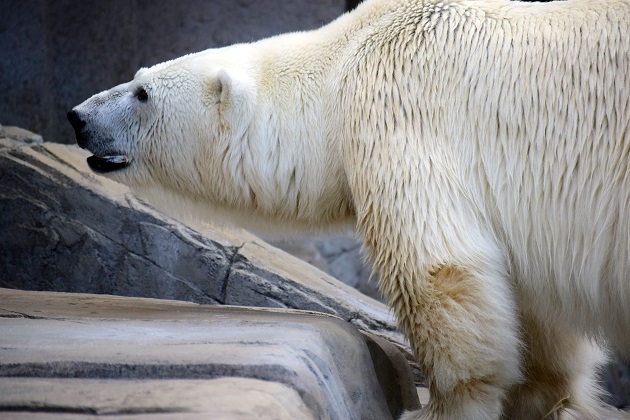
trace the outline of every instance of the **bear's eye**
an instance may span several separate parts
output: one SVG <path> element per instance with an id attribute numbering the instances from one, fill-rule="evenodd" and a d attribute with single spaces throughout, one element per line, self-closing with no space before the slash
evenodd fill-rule
<path id="1" fill-rule="evenodd" d="M 148 99 L 148 94 L 144 88 L 142 87 L 138 87 L 134 93 L 134 95 L 138 100 L 142 102 L 146 102 Z"/>

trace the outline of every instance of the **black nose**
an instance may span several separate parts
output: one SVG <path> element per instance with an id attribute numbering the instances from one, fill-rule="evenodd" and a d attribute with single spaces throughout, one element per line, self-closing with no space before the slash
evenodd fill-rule
<path id="1" fill-rule="evenodd" d="M 84 136 L 81 131 L 85 127 L 86 123 L 85 121 L 81 119 L 79 115 L 75 110 L 72 110 L 67 113 L 67 117 L 70 123 L 74 129 L 77 143 L 80 147 L 85 148 L 86 146 L 86 140 Z"/>
<path id="2" fill-rule="evenodd" d="M 72 110 L 67 113 L 67 117 L 70 123 L 77 132 L 81 130 L 86 124 L 79 116 L 79 114 L 74 110 Z"/>

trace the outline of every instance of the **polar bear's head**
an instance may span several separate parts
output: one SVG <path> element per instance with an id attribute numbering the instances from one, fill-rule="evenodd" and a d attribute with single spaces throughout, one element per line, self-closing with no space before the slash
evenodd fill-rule
<path id="1" fill-rule="evenodd" d="M 323 109 L 317 101 L 303 105 L 294 102 L 305 96 L 302 84 L 294 93 L 283 83 L 282 90 L 270 85 L 276 76 L 264 75 L 252 49 L 241 45 L 191 55 L 138 71 L 133 80 L 93 96 L 70 111 L 67 116 L 74 128 L 78 145 L 94 154 L 87 161 L 94 171 L 131 186 L 163 210 L 170 210 L 156 202 L 156 191 L 167 205 L 177 204 L 189 211 L 195 206 L 210 208 L 213 215 L 219 212 L 233 220 L 232 213 L 240 213 L 237 223 L 256 215 L 262 215 L 267 220 L 297 221 L 301 225 L 316 226 L 326 225 L 320 219 L 347 218 L 351 212 L 348 199 L 339 204 L 340 188 L 344 188 L 343 173 L 339 163 L 330 157 L 340 153 L 332 153 L 324 143 L 326 125 L 316 122 Z"/>
<path id="2" fill-rule="evenodd" d="M 255 99 L 255 90 L 250 80 L 240 72 L 218 64 L 204 65 L 198 57 L 193 55 L 139 70 L 133 80 L 93 96 L 70 111 L 68 118 L 74 129 L 78 145 L 94 153 L 88 160 L 88 164 L 95 172 L 104 173 L 131 184 L 142 183 L 144 178 L 166 175 L 170 177 L 183 172 L 181 167 L 173 168 L 171 164 L 179 166 L 194 163 L 197 157 L 203 154 L 205 159 L 216 157 L 215 151 L 234 143 L 233 136 L 242 136 L 248 124 Z M 160 170 L 166 170 L 168 174 L 160 174 Z M 212 162 L 207 160 L 205 164 L 210 166 Z"/>

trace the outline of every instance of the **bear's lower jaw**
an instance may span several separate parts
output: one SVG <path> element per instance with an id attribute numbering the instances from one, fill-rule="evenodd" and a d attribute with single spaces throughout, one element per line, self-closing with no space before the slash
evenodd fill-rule
<path id="1" fill-rule="evenodd" d="M 96 156 L 94 155 L 87 158 L 87 162 L 89 166 L 94 172 L 101 173 L 106 173 L 114 171 L 119 170 L 129 165 L 130 161 L 127 156 L 122 155 L 114 156 Z"/>

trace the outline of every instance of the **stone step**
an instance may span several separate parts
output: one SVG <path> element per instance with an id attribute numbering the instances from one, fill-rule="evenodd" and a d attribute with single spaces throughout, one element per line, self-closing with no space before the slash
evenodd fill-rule
<path id="1" fill-rule="evenodd" d="M 385 340 L 360 332 L 349 323 L 337 317 L 313 312 L 284 309 L 267 309 L 206 305 L 174 301 L 96 295 L 22 291 L 0 288 L 0 418 L 45 415 L 62 417 L 109 414 L 146 417 L 182 418 L 207 414 L 215 418 L 386 419 L 419 406 L 412 372 L 403 354 Z"/>

